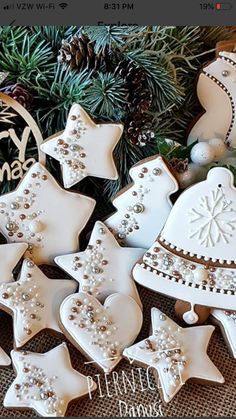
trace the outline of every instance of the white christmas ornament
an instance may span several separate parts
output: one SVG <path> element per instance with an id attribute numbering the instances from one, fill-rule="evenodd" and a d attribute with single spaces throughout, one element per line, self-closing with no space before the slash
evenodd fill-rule
<path id="1" fill-rule="evenodd" d="M 132 296 L 141 307 L 142 304 L 137 291 L 136 286 L 131 274 L 132 267 L 138 259 L 142 256 L 144 249 L 132 248 L 125 248 L 120 246 L 106 226 L 101 221 L 95 223 L 87 249 L 83 252 L 56 257 L 55 262 L 81 284 L 81 291 L 86 292 L 97 297 L 100 301 L 104 301 L 107 296 L 116 292 Z"/>
<path id="2" fill-rule="evenodd" d="M 117 239 L 127 246 L 148 248 L 162 228 L 167 218 L 172 206 L 169 196 L 178 190 L 178 184 L 165 162 L 158 154 L 150 158 L 141 161 L 130 169 L 130 175 L 133 180 L 133 183 L 120 191 L 113 201 L 114 206 L 118 209 L 115 213 L 105 220 L 105 224 L 109 227 Z"/>
<path id="3" fill-rule="evenodd" d="M 124 356 L 128 358 L 131 362 L 135 361 L 152 369 L 158 375 L 158 386 L 164 401 L 167 403 L 171 401 L 181 388 L 189 379 L 194 378 L 201 381 L 216 383 L 224 383 L 224 378 L 207 355 L 207 349 L 209 341 L 214 330 L 214 326 L 199 326 L 191 328 L 180 328 L 177 324 L 156 308 L 153 308 L 151 312 L 152 329 L 151 334 L 148 338 L 124 350 Z"/>
<path id="4" fill-rule="evenodd" d="M 88 378 L 72 368 L 69 352 L 66 343 L 62 344 L 43 354 L 39 353 L 15 351 L 11 352 L 12 361 L 17 375 L 7 392 L 4 399 L 4 407 L 21 409 L 24 408 L 32 409 L 39 415 L 45 417 L 61 417 L 65 416 L 68 405 L 72 400 L 86 396 L 90 392 L 95 391 L 97 386 L 89 376 L 89 388 L 88 386 Z"/>
<path id="5" fill-rule="evenodd" d="M 200 142 L 196 144 L 192 147 L 191 154 L 190 154 L 192 162 L 196 164 L 202 165 L 206 165 L 214 161 L 214 151 L 210 144 L 206 142 Z"/>
<path id="6" fill-rule="evenodd" d="M 4 195 L 0 197 L 0 229 L 9 242 L 25 242 L 29 244 L 26 256 L 32 258 L 36 264 L 53 262 L 56 255 L 77 250 L 78 246 L 78 238 L 79 234 L 85 226 L 89 218 L 93 211 L 95 204 L 94 200 L 81 194 L 69 192 L 62 189 L 48 171 L 39 163 L 35 163 L 27 172 L 15 191 Z"/>
<path id="7" fill-rule="evenodd" d="M 233 185 L 233 175 L 228 169 L 216 167 L 210 170 L 206 180 L 191 187 L 182 193 L 176 202 L 160 235 L 148 251 L 144 254 L 142 262 L 136 264 L 133 270 L 134 279 L 139 283 L 158 292 L 190 302 L 192 306 L 190 316 L 194 311 L 194 305 L 198 304 L 206 306 L 234 310 L 236 303 L 236 258 L 235 254 L 236 242 L 236 191 Z"/>
<path id="8" fill-rule="evenodd" d="M 37 266 L 30 260 L 25 260 L 18 280 L 10 283 L 0 285 L 0 308 L 13 315 L 14 340 L 16 348 L 22 347 L 25 343 L 31 339 L 43 329 L 49 329 L 57 332 L 62 333 L 59 324 L 59 307 L 65 297 L 76 291 L 77 287 L 76 282 L 72 280 L 52 279 L 47 278 Z"/>
<path id="9" fill-rule="evenodd" d="M 41 150 L 60 162 L 62 169 L 63 179 L 65 188 L 69 188 L 88 176 L 92 176 L 109 179 L 117 179 L 118 175 L 113 158 L 113 151 L 121 136 L 123 131 L 123 126 L 120 124 L 100 124 L 96 125 L 82 107 L 75 103 L 70 110 L 66 126 L 65 131 L 51 137 L 41 145 Z"/>
<path id="10" fill-rule="evenodd" d="M 62 304 L 60 310 L 61 323 L 65 334 L 69 340 L 91 360 L 101 368 L 105 372 L 111 372 L 122 358 L 122 353 L 125 348 L 133 343 L 137 336 L 141 328 L 143 319 L 142 312 L 138 304 L 131 297 L 120 294 L 113 294 L 106 299 L 103 307 L 97 299 L 84 293 L 77 293 L 66 298 Z"/>
<path id="11" fill-rule="evenodd" d="M 201 141 L 217 138 L 222 139 L 228 147 L 236 148 L 236 123 L 235 116 L 236 94 L 236 53 L 220 52 L 220 56 L 203 69 L 198 80 L 197 89 L 197 93 L 200 103 L 206 111 L 199 119 L 193 127 L 188 138 L 188 145 L 198 140 Z"/>

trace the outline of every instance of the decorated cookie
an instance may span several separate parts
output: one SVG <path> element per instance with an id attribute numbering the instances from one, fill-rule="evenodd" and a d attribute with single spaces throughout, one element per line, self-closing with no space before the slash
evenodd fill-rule
<path id="1" fill-rule="evenodd" d="M 112 371 L 122 358 L 122 353 L 125 347 L 129 346 L 136 338 L 141 328 L 143 319 L 141 310 L 139 306 L 131 297 L 120 294 L 113 294 L 106 299 L 103 306 L 95 297 L 87 295 L 83 293 L 77 293 L 66 298 L 62 304 L 60 310 L 61 323 L 65 334 L 70 341 L 90 359 L 92 363 L 97 364 L 104 372 L 108 372 Z"/>
<path id="2" fill-rule="evenodd" d="M 193 328 L 180 328 L 177 324 L 156 308 L 153 308 L 151 312 L 152 328 L 151 334 L 148 338 L 125 349 L 123 355 L 128 358 L 130 362 L 135 361 L 148 367 L 152 367 L 158 376 L 158 381 L 161 394 L 165 402 L 170 402 L 185 383 L 190 379 L 195 379 L 209 383 L 224 383 L 224 378 L 207 355 L 207 349 L 209 341 L 214 330 L 214 326 L 197 326 Z"/>
<path id="3" fill-rule="evenodd" d="M 8 390 L 4 399 L 4 407 L 9 408 L 27 408 L 36 411 L 40 416 L 49 417 L 61 417 L 65 415 L 68 405 L 72 400 L 80 398 L 89 394 L 87 377 L 72 368 L 69 352 L 65 343 L 64 343 L 43 354 L 39 353 L 15 351 L 11 352 L 12 361 L 17 375 L 15 379 Z M 90 379 L 90 391 L 96 390 L 96 384 Z"/>
<path id="4" fill-rule="evenodd" d="M 229 309 L 234 309 L 236 305 L 236 261 L 235 257 L 236 239 L 236 191 L 233 185 L 233 177 L 231 172 L 224 168 L 217 167 L 210 170 L 206 180 L 191 187 L 182 193 L 176 202 L 160 235 L 150 249 L 144 254 L 142 262 L 135 265 L 133 275 L 137 282 L 158 292 L 190 302 L 192 307 L 183 319 L 188 323 L 195 323 L 199 320 L 194 310 L 194 305 L 199 304 L 205 306 Z"/>
<path id="5" fill-rule="evenodd" d="M 234 358 L 236 358 L 236 311 L 213 309 L 212 308 L 211 315 L 214 323 L 215 323 L 220 326 L 220 328 L 225 339 Z"/>
<path id="6" fill-rule="evenodd" d="M 18 281 L 0 285 L 0 308 L 13 315 L 14 339 L 16 348 L 21 347 L 43 329 L 50 329 L 61 333 L 59 326 L 59 307 L 64 298 L 76 291 L 77 286 L 76 282 L 72 280 L 52 279 L 47 278 L 37 266 L 30 260 L 25 260 L 23 264 L 19 279 Z"/>
<path id="7" fill-rule="evenodd" d="M 117 179 L 118 175 L 113 158 L 113 151 L 121 136 L 123 131 L 123 126 L 120 124 L 100 124 L 96 125 L 82 107 L 78 104 L 74 104 L 71 109 L 68 118 L 65 131 L 58 134 L 49 139 L 41 145 L 41 150 L 60 162 L 62 168 L 64 187 L 68 188 L 79 182 L 87 176 L 91 176 L 109 179 Z"/>
<path id="8" fill-rule="evenodd" d="M 102 222 L 98 221 L 95 224 L 87 249 L 83 252 L 56 257 L 54 261 L 80 283 L 82 291 L 93 295 L 102 301 L 109 295 L 117 292 L 129 295 L 141 306 L 141 302 L 131 273 L 133 266 L 142 255 L 144 251 L 143 249 L 129 248 L 120 247 L 110 231 Z"/>
<path id="9" fill-rule="evenodd" d="M 143 160 L 131 168 L 130 175 L 133 180 L 132 184 L 120 191 L 113 201 L 114 206 L 117 208 L 117 212 L 112 215 L 105 221 L 106 225 L 110 228 L 117 239 L 124 244 L 129 246 L 146 248 L 150 247 L 163 226 L 171 209 L 170 195 L 178 190 L 178 186 L 177 182 L 164 161 L 158 154 L 151 158 Z"/>
<path id="10" fill-rule="evenodd" d="M 0 245 L 0 284 L 10 282 L 12 279 L 12 272 L 14 268 L 17 264 L 29 246 L 25 243 L 15 243 L 13 244 L 4 244 Z"/>
<path id="11" fill-rule="evenodd" d="M 11 360 L 10 358 L 2 348 L 0 346 L 0 367 L 10 366 L 9 365 L 11 364 Z"/>
<path id="12" fill-rule="evenodd" d="M 213 138 L 219 138 L 224 140 L 227 146 L 235 148 L 236 146 L 236 124 L 235 115 L 236 93 L 236 53 L 220 52 L 218 58 L 205 67 L 199 77 L 197 87 L 197 94 L 200 102 L 206 112 L 203 114 L 193 127 L 188 138 L 188 143 L 191 143 L 197 140 L 201 141 Z"/>
<path id="13" fill-rule="evenodd" d="M 75 251 L 78 246 L 78 236 L 80 232 L 86 224 L 95 206 L 95 201 L 92 199 L 77 193 L 68 192 L 63 190 L 54 179 L 50 173 L 39 163 L 35 163 L 28 171 L 15 191 L 4 195 L 0 197 L 0 229 L 9 242 L 27 242 L 29 246 L 28 250 L 26 254 L 38 264 L 43 263 L 52 262 L 55 256 L 63 253 Z"/>

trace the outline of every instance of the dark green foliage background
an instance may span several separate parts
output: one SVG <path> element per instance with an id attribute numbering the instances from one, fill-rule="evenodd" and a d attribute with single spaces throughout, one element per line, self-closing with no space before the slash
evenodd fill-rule
<path id="1" fill-rule="evenodd" d="M 152 105 L 148 113 L 152 116 L 155 138 L 143 148 L 130 144 L 126 129 L 115 151 L 115 158 L 120 177 L 119 181 L 112 181 L 88 178 L 73 188 L 96 198 L 98 203 L 96 217 L 103 218 L 110 210 L 110 198 L 129 181 L 128 171 L 131 165 L 145 157 L 159 152 L 164 136 L 179 141 L 184 144 L 188 127 L 200 110 L 195 91 L 195 84 L 197 73 L 204 63 L 214 58 L 216 41 L 229 39 L 232 35 L 228 28 L 220 27 L 132 27 L 128 26 L 118 27 L 79 27 L 39 26 L 37 27 L 0 27 L 0 71 L 8 72 L 8 81 L 20 83 L 34 95 L 33 107 L 31 113 L 36 120 L 45 138 L 64 128 L 68 111 L 73 102 L 79 102 L 97 122 L 118 121 L 125 123 L 131 107 L 127 100 L 127 92 L 123 78 L 114 74 L 118 62 L 125 58 L 133 62 L 145 72 L 145 84 L 152 92 Z M 72 35 L 85 33 L 94 43 L 96 54 L 106 53 L 109 59 L 109 67 L 101 66 L 98 71 L 93 69 L 73 70 L 58 62 L 58 55 L 63 39 L 70 40 Z M 0 149 L 0 163 L 13 160 L 15 151 L 2 142 Z M 55 162 L 48 158 L 47 163 L 49 169 L 61 184 L 59 167 Z M 1 188 L 4 193 L 12 186 L 5 182 Z M 31 148 L 27 153 L 32 156 L 35 150 Z"/>

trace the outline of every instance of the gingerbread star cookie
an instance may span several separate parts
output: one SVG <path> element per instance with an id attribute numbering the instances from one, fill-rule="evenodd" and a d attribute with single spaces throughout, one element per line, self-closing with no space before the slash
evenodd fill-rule
<path id="1" fill-rule="evenodd" d="M 25 243 L 14 243 L 12 244 L 4 244 L 0 245 L 0 283 L 6 283 L 11 281 L 12 279 L 12 272 L 14 268 L 29 246 Z"/>
<path id="2" fill-rule="evenodd" d="M 117 292 L 129 295 L 136 300 L 141 307 L 141 302 L 134 282 L 131 275 L 131 271 L 134 264 L 142 255 L 144 250 L 135 248 L 126 248 L 120 247 L 112 234 L 109 230 L 102 222 L 98 221 L 95 224 L 87 249 L 83 252 L 56 257 L 55 262 L 81 284 L 81 290 L 95 296 L 102 301 L 110 294 Z"/>
<path id="3" fill-rule="evenodd" d="M 152 334 L 146 339 L 124 350 L 123 355 L 128 358 L 130 362 L 135 361 L 152 368 L 158 374 L 158 381 L 162 397 L 165 402 L 169 402 L 189 379 L 194 378 L 205 382 L 224 383 L 224 378 L 207 355 L 207 349 L 210 338 L 214 330 L 214 326 L 198 326 L 190 328 L 180 328 L 177 324 L 156 308 L 153 308 L 151 312 L 152 328 Z"/>
<path id="4" fill-rule="evenodd" d="M 211 314 L 213 322 L 217 324 L 220 328 L 222 332 L 224 338 L 229 347 L 230 350 L 234 358 L 236 358 L 236 311 L 225 310 L 215 309 L 211 309 Z"/>
<path id="5" fill-rule="evenodd" d="M 79 194 L 66 191 L 61 188 L 49 172 L 39 163 L 35 163 L 27 172 L 15 191 L 4 195 L 0 197 L 0 229 L 9 242 L 28 242 L 29 248 L 26 254 L 38 264 L 52 262 L 55 256 L 63 253 L 75 251 L 78 246 L 78 235 L 86 224 L 95 206 L 95 201 L 88 197 Z"/>
<path id="6" fill-rule="evenodd" d="M 62 302 L 67 296 L 76 291 L 77 286 L 76 282 L 72 280 L 52 279 L 47 278 L 37 266 L 30 260 L 25 260 L 22 267 L 19 280 L 18 281 L 0 285 L 0 307 L 7 312 L 13 315 L 14 339 L 16 348 L 21 347 L 43 329 L 50 329 L 61 333 L 59 326 L 59 308 Z"/>
<path id="7" fill-rule="evenodd" d="M 40 416 L 47 417 L 64 417 L 69 403 L 73 400 L 86 396 L 89 392 L 95 391 L 97 386 L 89 376 L 89 387 L 87 377 L 72 368 L 69 352 L 66 343 L 62 344 L 43 354 L 39 353 L 15 351 L 11 352 L 12 361 L 17 375 L 15 379 L 8 390 L 4 399 L 4 407 L 9 408 L 27 408 L 36 411 Z"/>
<path id="8" fill-rule="evenodd" d="M 142 312 L 139 306 L 131 297 L 121 294 L 111 294 L 105 301 L 103 306 L 95 297 L 82 293 L 76 293 L 66 298 L 63 302 L 60 308 L 60 316 L 62 329 L 69 340 L 90 359 L 89 363 L 97 364 L 104 372 L 111 372 L 121 360 L 124 348 L 132 344 L 136 338 L 141 328 L 143 319 Z"/>
<path id="9" fill-rule="evenodd" d="M 65 188 L 69 188 L 80 181 L 87 176 L 91 176 L 109 179 L 117 179 L 118 175 L 113 158 L 113 151 L 121 136 L 123 131 L 123 126 L 120 124 L 95 124 L 80 105 L 74 104 L 70 110 L 66 126 L 65 131 L 58 134 L 49 139 L 41 145 L 41 150 L 60 162 L 62 169 L 63 179 Z"/>

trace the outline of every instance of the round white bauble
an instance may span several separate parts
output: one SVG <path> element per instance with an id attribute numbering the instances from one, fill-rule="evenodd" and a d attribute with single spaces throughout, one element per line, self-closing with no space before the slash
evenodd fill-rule
<path id="1" fill-rule="evenodd" d="M 207 143 L 209 142 L 200 142 L 196 144 L 195 144 L 191 150 L 191 154 L 190 154 L 192 162 L 199 165 L 203 166 L 208 164 L 214 161 L 214 147 L 209 144 Z"/>
<path id="2" fill-rule="evenodd" d="M 214 161 L 216 162 L 220 160 L 225 157 L 227 152 L 227 148 L 223 140 L 219 138 L 213 138 L 208 141 L 208 144 L 213 147 L 214 153 Z"/>

